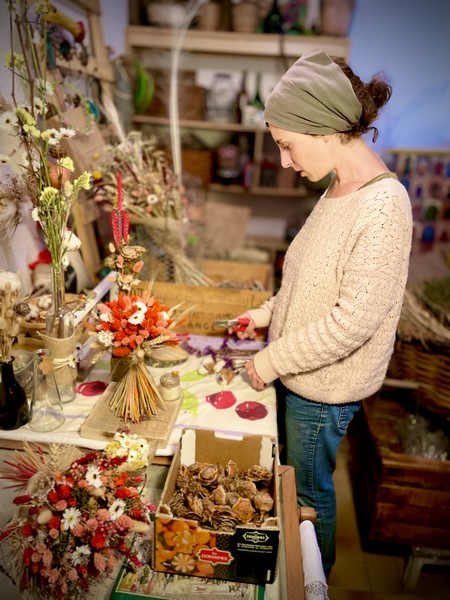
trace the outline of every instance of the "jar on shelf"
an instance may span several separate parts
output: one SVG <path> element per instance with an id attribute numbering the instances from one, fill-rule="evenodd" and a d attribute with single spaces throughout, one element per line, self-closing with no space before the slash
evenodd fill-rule
<path id="1" fill-rule="evenodd" d="M 231 122 L 235 121 L 237 95 L 233 85 L 232 78 L 230 73 L 215 73 L 212 83 L 207 95 L 207 120 L 215 122 Z"/>

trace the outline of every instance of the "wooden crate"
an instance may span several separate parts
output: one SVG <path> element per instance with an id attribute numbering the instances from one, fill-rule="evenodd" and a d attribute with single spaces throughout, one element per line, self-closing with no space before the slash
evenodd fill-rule
<path id="1" fill-rule="evenodd" d="M 215 283 L 220 283 L 226 281 L 234 281 L 249 284 L 260 283 L 265 291 L 273 292 L 274 285 L 273 268 L 271 264 L 265 263 L 248 263 L 220 260 L 204 260 L 201 266 L 204 273 Z"/>
<path id="2" fill-rule="evenodd" d="M 178 328 L 178 330 L 203 335 L 224 335 L 224 329 L 214 329 L 213 322 L 218 319 L 225 319 L 235 317 L 249 309 L 257 307 L 271 296 L 271 292 L 260 292 L 236 289 L 193 286 L 156 281 L 153 285 L 153 293 L 162 303 L 173 307 L 183 302 L 182 310 L 192 306 L 192 311 L 186 316 L 187 322 Z"/>
<path id="3" fill-rule="evenodd" d="M 417 546 L 450 549 L 450 462 L 403 454 L 398 426 L 399 422 L 417 409 L 416 398 L 411 398 L 411 392 L 397 391 L 390 393 L 384 392 L 363 402 L 363 407 L 350 426 L 348 435 L 351 449 L 351 474 L 362 540 L 367 544 L 392 544 L 397 546 Z"/>

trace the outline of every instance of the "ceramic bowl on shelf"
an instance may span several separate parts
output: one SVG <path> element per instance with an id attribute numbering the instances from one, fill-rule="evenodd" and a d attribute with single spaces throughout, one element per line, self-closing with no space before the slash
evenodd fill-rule
<path id="1" fill-rule="evenodd" d="M 186 10 L 184 5 L 175 3 L 159 2 L 150 2 L 147 8 L 147 16 L 150 23 L 155 26 L 173 28 L 177 29 L 181 27 L 184 21 L 186 14 Z"/>

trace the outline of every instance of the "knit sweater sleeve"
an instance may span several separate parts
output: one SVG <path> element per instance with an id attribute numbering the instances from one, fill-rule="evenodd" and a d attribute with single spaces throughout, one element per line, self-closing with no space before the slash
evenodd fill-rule
<path id="1" fill-rule="evenodd" d="M 336 294 L 336 301 L 330 306 L 330 310 L 319 317 L 308 319 L 308 323 L 298 328 L 286 328 L 281 335 L 255 356 L 255 368 L 260 377 L 268 383 L 280 376 L 296 374 L 322 368 L 345 358 L 369 340 L 381 326 L 394 304 L 399 302 L 398 289 L 405 270 L 405 247 L 409 248 L 411 235 L 410 222 L 401 203 L 391 198 L 386 202 L 375 203 L 357 223 L 356 232 L 352 232 L 352 247 L 348 254 Z"/>

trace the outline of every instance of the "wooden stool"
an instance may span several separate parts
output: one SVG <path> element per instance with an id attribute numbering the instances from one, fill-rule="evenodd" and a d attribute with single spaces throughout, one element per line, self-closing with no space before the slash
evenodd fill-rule
<path id="1" fill-rule="evenodd" d="M 414 590 L 418 581 L 422 568 L 425 564 L 430 564 L 446 566 L 450 565 L 450 550 L 444 549 L 437 549 L 418 547 L 411 547 L 411 553 L 406 564 L 402 579 L 402 588 L 404 592 L 410 592 Z"/>

